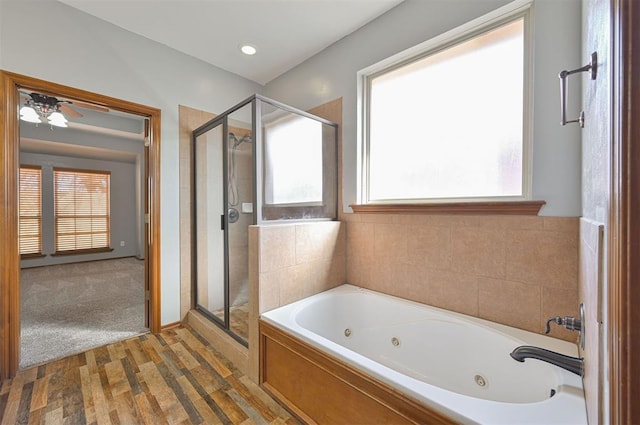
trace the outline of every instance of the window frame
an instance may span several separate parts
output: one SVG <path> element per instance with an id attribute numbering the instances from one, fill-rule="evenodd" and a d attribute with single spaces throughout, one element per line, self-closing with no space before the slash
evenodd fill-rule
<path id="1" fill-rule="evenodd" d="M 54 238 L 54 247 L 55 251 L 51 256 L 60 256 L 81 254 L 105 252 L 110 252 L 114 250 L 111 247 L 111 171 L 82 169 L 59 167 L 53 167 L 52 171 L 53 177 L 53 214 L 54 222 L 53 226 Z M 58 246 L 58 221 L 56 179 L 56 172 L 62 172 L 82 174 L 94 174 L 108 176 L 107 201 L 107 241 L 106 246 L 64 250 L 60 250 Z"/>
<path id="2" fill-rule="evenodd" d="M 18 231 L 19 245 L 19 251 L 21 259 L 37 258 L 44 257 L 42 253 L 42 241 L 43 237 L 42 226 L 43 219 L 42 208 L 42 168 L 40 165 L 20 164 L 19 169 L 19 174 L 21 174 L 23 169 L 38 170 L 39 178 L 39 185 L 38 189 L 39 197 L 39 215 L 37 216 L 39 219 L 38 244 L 38 250 L 35 252 L 22 253 L 20 247 L 21 230 Z M 18 205 L 18 222 L 20 226 L 23 216 L 20 207 L 20 202 L 22 191 L 22 179 L 20 177 L 18 187 L 19 200 Z M 26 216 L 32 218 L 33 216 Z"/>
<path id="3" fill-rule="evenodd" d="M 426 212 L 432 211 L 447 212 L 441 206 L 450 205 L 453 212 L 460 212 L 465 210 L 467 206 L 486 204 L 488 211 L 501 211 L 503 202 L 508 214 L 523 214 L 523 212 L 509 212 L 518 209 L 517 203 L 532 203 L 533 95 L 533 2 L 526 0 L 512 3 L 408 49 L 361 70 L 357 74 L 358 109 L 357 114 L 358 123 L 357 130 L 357 205 L 350 205 L 355 212 Z M 369 130 L 370 118 L 369 114 L 371 81 L 375 78 L 409 64 L 438 53 L 519 19 L 523 19 L 523 106 L 522 153 L 522 192 L 521 196 L 403 199 L 388 199 L 372 201 L 369 197 Z M 545 201 L 535 201 L 539 206 L 536 213 Z M 412 205 L 409 209 L 403 209 L 401 205 Z M 431 205 L 440 205 L 436 209 L 430 208 Z M 425 206 L 421 210 L 415 206 Z M 381 206 L 376 208 L 365 206 Z"/>

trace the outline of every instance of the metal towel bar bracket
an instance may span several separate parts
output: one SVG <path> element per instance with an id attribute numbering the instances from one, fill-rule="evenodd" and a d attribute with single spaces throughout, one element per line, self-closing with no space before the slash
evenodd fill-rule
<path id="1" fill-rule="evenodd" d="M 593 52 L 591 55 L 591 62 L 588 64 L 580 68 L 572 70 L 562 70 L 559 74 L 561 89 L 560 97 L 561 103 L 561 125 L 565 125 L 569 123 L 579 123 L 580 127 L 584 128 L 584 111 L 581 111 L 578 119 L 572 120 L 567 120 L 566 115 L 567 85 L 567 77 L 572 74 L 590 71 L 591 80 L 595 80 L 597 75 L 597 53 Z"/>

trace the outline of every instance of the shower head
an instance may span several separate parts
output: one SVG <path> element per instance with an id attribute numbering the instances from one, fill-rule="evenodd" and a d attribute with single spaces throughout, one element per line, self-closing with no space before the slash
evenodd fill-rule
<path id="1" fill-rule="evenodd" d="M 229 132 L 228 134 L 229 140 L 232 144 L 232 148 L 235 149 L 240 145 L 243 143 L 252 143 L 252 139 L 249 133 L 242 136 L 238 139 L 238 137 L 233 132 Z"/>

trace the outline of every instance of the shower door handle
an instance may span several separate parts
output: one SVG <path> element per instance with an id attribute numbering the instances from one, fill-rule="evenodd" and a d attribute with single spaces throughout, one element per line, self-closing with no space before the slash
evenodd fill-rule
<path id="1" fill-rule="evenodd" d="M 220 217 L 221 219 L 220 226 L 220 230 L 224 231 L 225 229 L 225 216 L 223 213 Z"/>

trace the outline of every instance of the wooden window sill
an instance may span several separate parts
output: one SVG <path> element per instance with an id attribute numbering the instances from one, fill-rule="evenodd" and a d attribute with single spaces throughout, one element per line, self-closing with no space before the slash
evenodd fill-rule
<path id="1" fill-rule="evenodd" d="M 456 214 L 479 215 L 537 215 L 542 207 L 547 202 L 543 201 L 498 201 L 494 202 L 465 202 L 443 203 L 421 204 L 376 204 L 350 205 L 354 213 L 363 214 Z"/>
<path id="2" fill-rule="evenodd" d="M 46 255 L 41 253 L 31 253 L 29 254 L 20 254 L 20 260 L 42 258 L 46 257 Z"/>
<path id="3" fill-rule="evenodd" d="M 61 256 L 78 255 L 85 254 L 102 253 L 107 252 L 111 252 L 115 249 L 108 247 L 103 248 L 98 248 L 86 249 L 76 250 L 62 251 L 58 251 L 52 254 L 51 254 L 52 257 Z"/>

